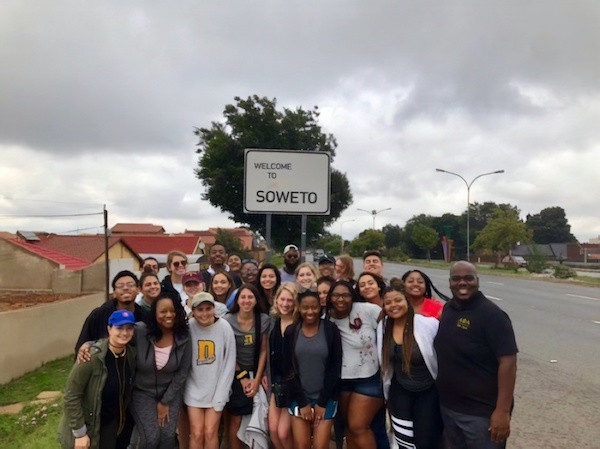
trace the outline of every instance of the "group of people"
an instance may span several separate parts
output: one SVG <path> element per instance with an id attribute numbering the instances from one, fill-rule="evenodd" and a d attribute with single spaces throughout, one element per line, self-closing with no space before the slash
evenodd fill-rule
<path id="1" fill-rule="evenodd" d="M 508 437 L 516 372 L 516 342 L 509 317 L 480 292 L 476 267 L 464 261 L 453 264 L 448 282 L 453 296 L 444 296 L 421 270 L 411 270 L 388 281 L 383 276 L 383 259 L 378 251 L 367 251 L 363 256 L 363 271 L 355 277 L 352 257 L 323 255 L 316 263 L 300 263 L 299 250 L 293 243 L 284 247 L 284 267 L 228 255 L 223 245 L 217 241 L 209 250 L 210 267 L 200 272 L 187 272 L 188 256 L 175 250 L 167 256 L 168 275 L 159 281 L 157 260 L 146 258 L 140 280 L 130 271 L 119 272 L 112 281 L 113 299 L 94 310 L 86 319 L 75 348 L 77 360 L 67 382 L 59 439 L 64 448 L 218 448 L 224 440 L 230 449 L 246 447 L 305 448 L 328 448 L 333 433 L 337 447 L 360 448 L 503 448 Z"/>

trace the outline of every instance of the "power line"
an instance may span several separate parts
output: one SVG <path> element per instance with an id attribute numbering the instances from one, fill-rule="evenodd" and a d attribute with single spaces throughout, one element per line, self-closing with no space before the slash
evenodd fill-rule
<path id="1" fill-rule="evenodd" d="M 58 218 L 71 217 L 88 216 L 103 215 L 103 212 L 96 212 L 98 213 L 72 214 L 68 214 L 46 215 L 0 215 L 0 218 Z"/>

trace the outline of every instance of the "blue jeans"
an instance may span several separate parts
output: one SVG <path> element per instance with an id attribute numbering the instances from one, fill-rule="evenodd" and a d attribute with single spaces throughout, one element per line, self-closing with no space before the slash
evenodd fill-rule
<path id="1" fill-rule="evenodd" d="M 441 406 L 441 412 L 444 425 L 444 438 L 449 449 L 504 449 L 506 446 L 506 442 L 498 443 L 492 441 L 489 430 L 490 422 L 489 418 L 464 414 L 456 412 L 445 407 Z"/>

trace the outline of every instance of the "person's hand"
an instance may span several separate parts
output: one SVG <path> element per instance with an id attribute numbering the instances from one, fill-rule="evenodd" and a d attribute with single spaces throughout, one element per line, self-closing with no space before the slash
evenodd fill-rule
<path id="1" fill-rule="evenodd" d="M 324 418 L 325 412 L 325 408 L 322 407 L 318 405 L 315 405 L 313 412 L 314 422 L 314 427 L 316 428 Z"/>
<path id="2" fill-rule="evenodd" d="M 269 391 L 269 382 L 267 377 L 266 375 L 262 377 L 261 384 L 263 388 L 265 391 Z"/>
<path id="3" fill-rule="evenodd" d="M 246 386 L 244 390 L 245 393 L 247 397 L 254 397 L 257 393 L 260 386 L 260 379 L 248 379 L 249 381 Z"/>
<path id="4" fill-rule="evenodd" d="M 301 408 L 300 409 L 300 416 L 303 420 L 308 421 L 313 421 L 314 417 L 314 412 L 309 403 L 307 405 Z"/>
<path id="5" fill-rule="evenodd" d="M 164 404 L 159 401 L 157 404 L 157 406 L 158 426 L 162 428 L 163 427 L 169 422 L 169 406 Z"/>
<path id="6" fill-rule="evenodd" d="M 490 431 L 491 440 L 495 442 L 503 442 L 507 439 L 510 434 L 510 416 L 509 412 L 499 410 L 495 409 L 491 416 L 490 421 L 490 426 L 488 430 Z"/>
<path id="7" fill-rule="evenodd" d="M 91 344 L 88 342 L 84 342 L 80 347 L 77 354 L 77 362 L 78 364 L 82 364 L 90 361 L 91 359 L 91 355 L 90 350 Z"/>
<path id="8" fill-rule="evenodd" d="M 78 438 L 75 438 L 74 443 L 74 449 L 88 449 L 90 446 L 90 439 L 88 435 L 87 434 L 83 436 Z"/>

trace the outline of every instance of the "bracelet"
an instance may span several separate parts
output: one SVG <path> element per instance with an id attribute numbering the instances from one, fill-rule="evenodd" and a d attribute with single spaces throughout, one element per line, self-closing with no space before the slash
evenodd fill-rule
<path id="1" fill-rule="evenodd" d="M 242 371 L 236 375 L 236 379 L 240 380 L 244 378 L 249 377 L 249 374 L 247 370 L 244 370 Z"/>

